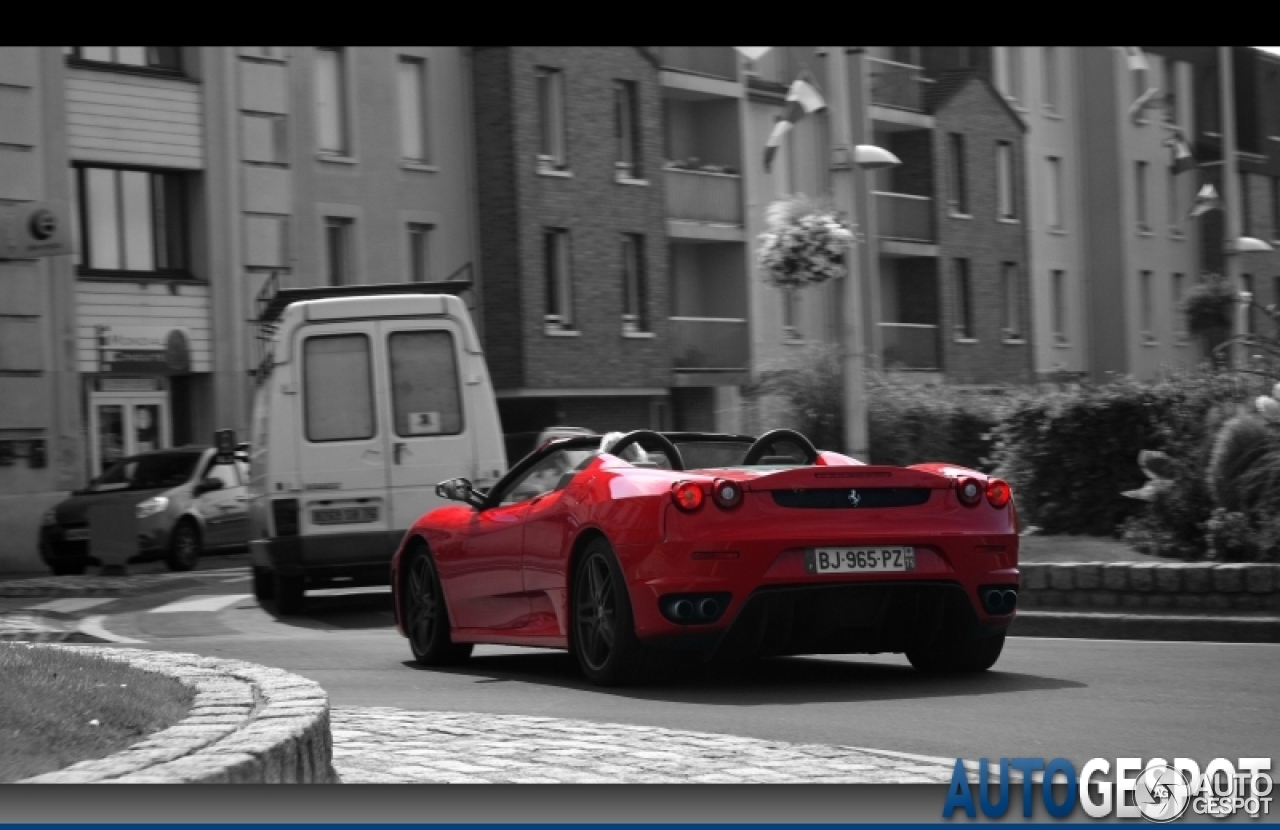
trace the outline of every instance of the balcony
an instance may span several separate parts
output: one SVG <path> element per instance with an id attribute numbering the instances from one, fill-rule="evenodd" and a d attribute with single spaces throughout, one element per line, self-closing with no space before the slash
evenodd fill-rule
<path id="1" fill-rule="evenodd" d="M 688 378 L 683 383 L 678 380 L 677 385 L 730 385 L 746 382 L 749 370 L 750 354 L 749 332 L 747 320 L 738 318 L 671 317 L 673 368 Z M 688 376 L 701 376 L 701 382 L 697 379 Z"/>
<path id="2" fill-rule="evenodd" d="M 934 227 L 934 216 L 933 201 L 931 197 L 887 192 L 875 191 L 877 234 L 882 239 L 935 245 L 937 239 Z"/>
<path id="3" fill-rule="evenodd" d="M 924 87 L 925 81 L 922 67 L 869 57 L 866 59 L 870 78 L 871 100 L 873 105 L 882 106 L 922 113 L 925 111 L 924 102 Z"/>
<path id="4" fill-rule="evenodd" d="M 692 73 L 732 81 L 737 81 L 738 58 L 736 51 L 731 47 L 699 46 L 661 46 L 652 48 L 658 59 L 660 66 L 664 69 Z"/>
<path id="5" fill-rule="evenodd" d="M 672 236 L 679 238 L 705 239 L 713 241 L 737 241 L 743 238 L 743 210 L 741 175 L 666 168 L 665 173 L 667 215 Z"/>
<path id="6" fill-rule="evenodd" d="M 879 326 L 883 343 L 882 360 L 885 370 L 928 371 L 941 371 L 941 365 L 938 326 L 925 324 L 894 323 L 880 322 Z"/>

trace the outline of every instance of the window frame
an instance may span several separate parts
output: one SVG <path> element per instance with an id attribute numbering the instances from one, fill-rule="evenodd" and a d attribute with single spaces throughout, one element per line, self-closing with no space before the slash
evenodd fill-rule
<path id="1" fill-rule="evenodd" d="M 1154 271 L 1147 269 L 1139 269 L 1139 309 L 1140 313 L 1139 328 L 1147 344 L 1153 344 L 1158 341 L 1155 335 L 1155 318 L 1154 299 L 1152 291 L 1154 278 Z"/>
<path id="2" fill-rule="evenodd" d="M 355 231 L 357 217 L 326 214 L 322 218 L 322 228 L 323 236 L 322 245 L 324 257 L 326 284 L 334 287 L 356 284 Z M 335 269 L 335 260 L 332 242 L 334 238 L 332 231 L 338 228 L 345 229 L 339 237 L 343 243 L 341 262 L 343 272 L 339 275 Z"/>
<path id="3" fill-rule="evenodd" d="M 314 67 L 312 74 L 315 139 L 317 154 L 323 159 L 355 159 L 354 136 L 354 123 L 352 117 L 351 85 L 349 79 L 349 52 L 347 47 L 335 46 L 316 46 L 315 50 Z M 322 122 L 321 101 L 320 56 L 326 53 L 336 56 L 336 107 L 340 149 L 331 149 L 324 146 L 324 126 Z"/>
<path id="4" fill-rule="evenodd" d="M 1067 345 L 1070 341 L 1068 330 L 1068 318 L 1066 282 L 1066 269 L 1050 269 L 1050 296 L 1052 305 L 1050 319 L 1052 334 L 1056 345 Z"/>
<path id="5" fill-rule="evenodd" d="M 1065 230 L 1065 223 L 1063 213 L 1064 200 L 1062 190 L 1064 183 L 1064 178 L 1062 172 L 1062 157 L 1050 155 L 1046 157 L 1048 169 L 1049 213 L 1047 224 L 1048 229 L 1060 232 Z"/>
<path id="6" fill-rule="evenodd" d="M 574 305 L 572 254 L 570 235 L 568 228 L 547 226 L 543 230 L 544 282 L 546 310 L 544 314 L 544 324 L 547 334 L 560 334 L 577 333 Z"/>
<path id="7" fill-rule="evenodd" d="M 647 265 L 645 253 L 645 235 L 636 233 L 623 233 L 621 243 L 622 274 L 623 278 L 623 301 L 622 320 L 623 332 L 630 335 L 651 333 L 651 320 L 647 310 L 649 289 L 647 275 Z"/>
<path id="8" fill-rule="evenodd" d="M 952 258 L 952 281 L 956 299 L 955 339 L 962 342 L 977 342 L 976 331 L 973 318 L 972 285 L 972 271 L 970 258 Z"/>
<path id="9" fill-rule="evenodd" d="M 408 266 L 407 281 L 411 283 L 430 282 L 432 270 L 431 265 L 431 236 L 436 227 L 434 223 L 410 221 L 405 223 L 406 234 L 407 254 L 406 262 Z M 422 265 L 420 279 L 417 270 L 418 264 Z M 421 240 L 421 251 L 416 243 L 415 239 Z"/>
<path id="10" fill-rule="evenodd" d="M 117 60 L 102 60 L 84 57 L 83 52 L 85 47 L 71 46 L 64 49 L 68 65 L 92 69 L 167 77 L 188 77 L 184 65 L 182 50 L 181 46 L 165 47 L 144 47 L 147 63 L 141 64 L 124 63 Z M 162 49 L 172 49 L 172 65 L 151 61 L 152 50 L 157 50 L 157 57 Z M 112 55 L 118 58 L 118 50 L 123 47 L 114 46 L 106 48 L 112 50 Z"/>
<path id="11" fill-rule="evenodd" d="M 617 177 L 621 179 L 644 180 L 644 171 L 642 147 L 642 123 L 640 117 L 639 84 L 635 81 L 618 79 L 614 81 L 615 113 L 615 129 L 616 151 L 615 168 Z"/>
<path id="12" fill-rule="evenodd" d="M 1144 234 L 1152 233 L 1150 222 L 1148 198 L 1149 175 L 1148 177 L 1149 163 L 1144 160 L 1136 160 L 1134 168 L 1135 205 L 1135 213 L 1134 218 L 1136 226 L 1138 232 Z"/>
<path id="13" fill-rule="evenodd" d="M 1002 222 L 1015 222 L 1019 221 L 1016 187 L 1016 168 L 1013 142 L 1004 140 L 996 140 L 996 197 L 997 219 Z"/>
<path id="14" fill-rule="evenodd" d="M 331 444 L 343 442 L 368 441 L 378 437 L 380 430 L 374 361 L 374 339 L 368 331 L 339 331 L 304 336 L 301 348 L 301 378 L 302 382 L 303 436 L 309 444 Z M 368 401 L 370 412 L 371 433 L 365 436 L 318 439 L 312 437 L 310 397 L 310 384 L 307 371 L 309 358 L 307 350 L 312 341 L 345 337 L 356 337 L 363 338 L 367 348 L 366 352 L 368 376 Z"/>
<path id="15" fill-rule="evenodd" d="M 402 162 L 413 165 L 433 166 L 433 145 L 431 140 L 430 85 L 430 71 L 429 60 L 425 57 L 415 55 L 399 54 L 396 62 L 397 84 L 397 106 L 400 129 L 400 157 Z M 408 114 L 405 110 L 404 70 L 411 66 L 415 68 L 413 76 L 416 82 L 417 126 L 421 155 L 417 157 L 409 155 L 405 143 L 405 130 L 408 125 Z"/>
<path id="16" fill-rule="evenodd" d="M 566 108 L 567 104 L 565 74 L 562 68 L 538 66 L 535 71 L 536 99 L 539 130 L 539 143 L 537 157 L 539 172 L 565 172 L 569 171 Z"/>
<path id="17" fill-rule="evenodd" d="M 1185 297 L 1186 286 L 1185 279 L 1185 272 L 1179 272 L 1173 271 L 1171 275 L 1171 285 L 1173 330 L 1180 341 L 1187 339 L 1188 335 L 1186 324 L 1186 317 L 1182 310 L 1182 304 Z"/>
<path id="18" fill-rule="evenodd" d="M 1002 322 L 1002 341 L 1007 342 L 1026 342 L 1023 332 L 1021 312 L 1022 308 L 1021 297 L 1022 292 L 1019 277 L 1019 267 L 1017 262 L 1002 261 L 1001 266 L 1001 285 L 1003 297 Z"/>
<path id="19" fill-rule="evenodd" d="M 466 395 L 461 367 L 458 358 L 458 346 L 454 332 L 444 328 L 393 329 L 386 334 L 385 344 L 387 359 L 387 374 L 390 390 L 390 421 L 392 433 L 399 438 L 411 439 L 456 436 L 465 433 L 467 428 Z M 431 433 L 400 432 L 399 409 L 400 400 L 395 369 L 393 341 L 398 337 L 410 337 L 422 335 L 432 336 L 441 335 L 447 337 L 457 403 L 458 429 L 451 431 L 442 431 Z"/>
<path id="20" fill-rule="evenodd" d="M 948 172 L 948 209 L 951 216 L 971 217 L 968 194 L 966 144 L 964 133 L 948 133 L 948 154 L 950 162 Z"/>
<path id="21" fill-rule="evenodd" d="M 1043 108 L 1049 114 L 1058 115 L 1060 111 L 1060 70 L 1059 63 L 1062 57 L 1056 46 L 1044 46 L 1042 50 L 1042 86 Z"/>
<path id="22" fill-rule="evenodd" d="M 194 279 L 191 269 L 191 212 L 188 173 L 183 171 L 142 166 L 77 161 L 71 164 L 73 208 L 73 236 L 75 240 L 75 268 L 77 276 L 106 277 L 130 279 Z M 126 224 L 124 220 L 124 199 L 121 173 L 142 173 L 148 175 L 149 230 L 153 268 L 147 270 L 97 267 L 93 265 L 93 249 L 90 201 L 86 188 L 89 169 L 115 172 L 115 204 L 119 259 L 123 265 L 126 255 Z M 170 262 L 179 260 L 179 265 L 159 267 L 160 261 Z M 157 201 L 163 201 L 162 214 L 157 215 Z M 157 200 L 157 187 L 164 197 Z"/>

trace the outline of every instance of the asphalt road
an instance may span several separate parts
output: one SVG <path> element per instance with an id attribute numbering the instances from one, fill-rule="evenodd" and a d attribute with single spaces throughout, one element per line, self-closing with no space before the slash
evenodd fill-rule
<path id="1" fill-rule="evenodd" d="M 657 683 L 632 690 L 600 689 L 584 683 L 566 654 L 549 651 L 481 646 L 465 667 L 429 671 L 412 664 L 407 644 L 392 628 L 388 593 L 313 596 L 307 616 L 279 619 L 248 596 L 225 601 L 218 610 L 151 614 L 140 604 L 134 613 L 114 615 L 108 622 L 113 633 L 145 641 L 148 647 L 241 659 L 286 669 L 320 682 L 336 706 L 388 706 L 414 710 L 536 715 L 722 733 L 772 740 L 884 749 L 943 758 L 1066 757 L 1078 765 L 1093 757 L 1190 757 L 1202 763 L 1215 757 L 1280 756 L 1280 713 L 1276 704 L 1280 678 L 1280 645 L 1071 640 L 1011 637 L 996 668 L 979 676 L 940 678 L 918 675 L 900 655 L 773 659 L 730 671 L 697 667 L 680 668 Z M 248 582 L 224 590 L 248 594 Z"/>

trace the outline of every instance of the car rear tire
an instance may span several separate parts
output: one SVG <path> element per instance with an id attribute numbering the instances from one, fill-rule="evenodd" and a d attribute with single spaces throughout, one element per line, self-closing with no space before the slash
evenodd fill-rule
<path id="1" fill-rule="evenodd" d="M 986 671 L 994 665 L 1001 655 L 1006 635 L 1001 633 L 996 635 L 967 639 L 950 643 L 947 647 L 938 649 L 906 651 L 906 657 L 917 670 L 928 673 L 970 673 Z"/>
<path id="2" fill-rule="evenodd" d="M 589 542 L 575 569 L 571 603 L 570 647 L 584 675 L 594 684 L 602 686 L 616 686 L 634 683 L 642 677 L 649 662 L 647 650 L 635 635 L 633 615 L 624 577 L 611 546 L 604 538 L 597 538 Z"/>
<path id="3" fill-rule="evenodd" d="M 301 576 L 287 576 L 277 573 L 274 577 L 273 593 L 277 613 L 281 615 L 298 615 L 304 612 L 306 602 L 305 597 L 305 579 Z"/>
<path id="4" fill-rule="evenodd" d="M 469 658 L 473 650 L 473 644 L 455 643 L 451 640 L 451 626 L 438 572 L 428 550 L 424 547 L 418 547 L 408 556 L 403 584 L 402 612 L 406 631 L 414 658 L 421 666 L 436 667 L 456 665 Z"/>
<path id="5" fill-rule="evenodd" d="M 56 576 L 81 575 L 85 573 L 87 567 L 85 563 L 81 562 L 59 562 L 55 561 L 50 566 L 53 574 Z"/>
<path id="6" fill-rule="evenodd" d="M 254 596 L 260 601 L 265 601 L 273 599 L 275 587 L 273 572 L 266 568 L 255 566 L 252 570 Z"/>
<path id="7" fill-rule="evenodd" d="M 166 563 L 171 571 L 180 572 L 190 571 L 195 568 L 201 554 L 201 542 L 199 528 L 189 519 L 184 519 L 177 524 L 171 534 L 169 549 L 166 559 Z"/>

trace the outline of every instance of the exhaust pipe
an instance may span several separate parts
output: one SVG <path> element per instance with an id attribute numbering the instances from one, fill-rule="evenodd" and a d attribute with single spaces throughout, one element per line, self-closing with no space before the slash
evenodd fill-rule
<path id="1" fill-rule="evenodd" d="M 704 618 L 708 619 L 713 618 L 718 614 L 719 610 L 718 602 L 715 599 L 707 598 L 701 601 L 698 606 L 699 615 Z"/>
<path id="2" fill-rule="evenodd" d="M 1002 603 L 1006 611 L 1012 611 L 1015 607 L 1017 603 L 1017 592 L 1013 590 L 1005 590 L 1002 594 Z"/>
<path id="3" fill-rule="evenodd" d="M 672 604 L 672 613 L 678 620 L 686 620 L 692 617 L 694 613 L 694 606 L 692 602 L 685 599 L 681 599 Z"/>

